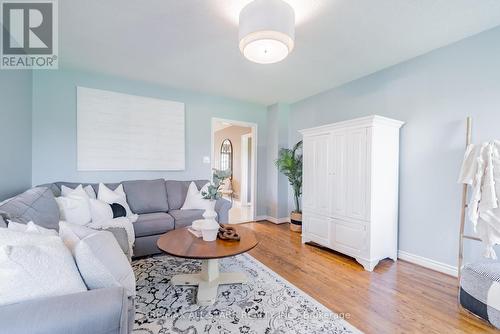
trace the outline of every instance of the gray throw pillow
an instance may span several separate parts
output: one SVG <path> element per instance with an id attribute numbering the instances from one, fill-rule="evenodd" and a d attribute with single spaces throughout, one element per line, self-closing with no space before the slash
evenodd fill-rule
<path id="1" fill-rule="evenodd" d="M 59 209 L 51 190 L 45 187 L 35 187 L 0 204 L 0 211 L 4 212 L 3 217 L 7 216 L 8 219 L 25 224 L 31 221 L 40 226 L 47 228 L 58 230 L 58 226 L 60 218 Z"/>

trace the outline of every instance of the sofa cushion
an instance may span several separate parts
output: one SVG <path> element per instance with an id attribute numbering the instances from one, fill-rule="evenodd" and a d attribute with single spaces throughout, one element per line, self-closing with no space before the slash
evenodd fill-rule
<path id="1" fill-rule="evenodd" d="M 149 236 L 153 235 L 162 234 L 173 229 L 174 229 L 174 220 L 172 216 L 166 213 L 155 213 L 141 214 L 138 219 L 134 224 L 135 236 L 138 237 Z"/>
<path id="2" fill-rule="evenodd" d="M 129 246 L 127 231 L 123 228 L 119 227 L 110 227 L 108 228 L 103 228 L 102 230 L 112 233 L 126 257 L 130 260 L 131 256 Z"/>
<path id="3" fill-rule="evenodd" d="M 167 212 L 169 208 L 167 200 L 167 194 L 165 184 L 165 180 L 161 179 L 155 180 L 147 180 L 125 181 L 122 183 L 127 197 L 127 201 L 131 209 L 135 213 L 140 214 L 160 212 Z"/>
<path id="4" fill-rule="evenodd" d="M 188 226 L 190 226 L 194 220 L 203 219 L 203 216 L 204 210 L 194 209 L 190 209 L 192 210 L 173 210 L 169 211 L 169 214 L 171 214 L 175 221 L 175 228 L 177 229 L 182 228 Z"/>
<path id="5" fill-rule="evenodd" d="M 189 186 L 191 182 L 195 182 L 195 183 L 199 191 L 208 181 L 208 180 L 183 181 L 176 181 L 168 180 L 164 183 L 166 184 L 167 198 L 168 202 L 169 210 L 176 210 L 180 209 L 183 205 L 185 201 Z"/>
<path id="6" fill-rule="evenodd" d="M 0 204 L 0 210 L 6 213 L 11 220 L 25 224 L 32 220 L 36 224 L 46 228 L 58 229 L 58 226 L 60 218 L 59 208 L 52 192 L 49 188 L 43 187 L 35 187 Z"/>
<path id="7" fill-rule="evenodd" d="M 55 183 L 49 183 L 40 185 L 36 186 L 38 187 L 45 187 L 50 189 L 55 197 L 59 197 L 63 194 L 61 194 L 61 190 L 60 186 Z M 65 182 L 64 184 L 66 184 Z"/>

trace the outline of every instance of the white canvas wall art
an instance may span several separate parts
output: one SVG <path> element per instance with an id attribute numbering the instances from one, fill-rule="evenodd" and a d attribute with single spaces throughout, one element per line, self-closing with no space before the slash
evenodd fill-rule
<path id="1" fill-rule="evenodd" d="M 179 170 L 185 169 L 185 107 L 183 103 L 82 87 L 77 87 L 77 163 L 79 171 L 107 171 L 142 170 L 146 171 Z"/>

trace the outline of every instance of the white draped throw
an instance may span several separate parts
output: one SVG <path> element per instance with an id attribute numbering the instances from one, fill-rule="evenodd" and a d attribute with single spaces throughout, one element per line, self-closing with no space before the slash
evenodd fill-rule
<path id="1" fill-rule="evenodd" d="M 484 256 L 493 259 L 497 259 L 493 246 L 500 243 L 500 210 L 498 200 L 500 193 L 500 141 L 493 141 L 476 145 L 472 144 L 467 147 L 458 182 L 472 186 L 472 191 L 468 208 L 468 214 L 469 218 L 473 224 L 475 231 L 485 245 Z"/>

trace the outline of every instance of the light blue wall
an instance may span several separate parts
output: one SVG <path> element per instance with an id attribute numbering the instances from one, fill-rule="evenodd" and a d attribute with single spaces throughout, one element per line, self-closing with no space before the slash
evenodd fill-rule
<path id="1" fill-rule="evenodd" d="M 160 178 L 184 180 L 202 178 L 208 178 L 210 174 L 210 164 L 204 164 L 202 160 L 203 156 L 211 157 L 211 118 L 214 117 L 258 123 L 258 201 L 257 205 L 258 215 L 265 214 L 265 204 L 264 191 L 259 192 L 259 189 L 265 189 L 266 127 L 266 106 L 259 105 L 226 98 L 194 93 L 162 86 L 95 74 L 69 71 L 35 72 L 33 81 L 33 185 L 61 180 L 83 182 L 110 182 L 131 179 L 143 179 Z M 186 117 L 186 170 L 178 172 L 77 172 L 76 131 L 76 86 L 81 86 L 178 101 L 185 103 Z"/>
<path id="2" fill-rule="evenodd" d="M 289 140 L 289 128 L 288 130 L 289 123 L 290 105 L 283 103 L 279 103 L 278 108 L 277 123 L 275 127 L 275 131 L 277 132 L 278 144 L 278 149 L 285 148 L 289 148 L 288 142 Z M 288 178 L 284 175 L 282 173 L 278 173 L 278 201 L 279 205 L 278 210 L 278 218 L 285 218 L 290 216 L 290 210 L 288 210 L 288 205 L 289 185 Z M 274 164 L 274 161 L 271 162 Z"/>
<path id="3" fill-rule="evenodd" d="M 290 146 L 300 139 L 297 130 L 309 127 L 372 114 L 377 114 L 402 120 L 407 123 L 401 131 L 400 219 L 399 249 L 452 265 L 456 264 L 458 225 L 460 206 L 460 186 L 455 183 L 463 152 L 464 132 L 464 120 L 467 115 L 474 116 L 474 142 L 500 137 L 500 27 L 334 89 L 290 105 L 288 140 Z M 268 119 L 266 107 L 254 104 L 96 74 L 66 71 L 38 71 L 33 74 L 32 184 L 37 184 L 59 180 L 109 182 L 130 179 L 162 177 L 172 179 L 186 179 L 208 177 L 211 166 L 202 163 L 202 156 L 210 156 L 210 118 L 215 117 L 258 123 L 258 215 L 266 215 L 268 211 L 266 200 L 266 173 L 270 165 L 266 147 L 268 143 L 267 135 L 273 132 L 266 122 L 271 121 L 275 129 L 279 129 L 283 119 Z M 146 96 L 176 100 L 186 103 L 186 128 L 187 169 L 181 172 L 76 172 L 76 89 L 78 85 Z M 23 88 L 30 78 L 1 72 L 0 85 L 10 88 L 17 82 L 13 99 L 11 90 L 1 89 L 6 98 L 2 98 L 2 118 L 5 110 L 22 110 L 21 114 L 9 112 L 7 122 L 13 124 L 2 137 L 8 138 L 10 144 L 1 143 L 2 151 L 15 156 L 19 164 L 1 163 L 2 169 L 13 171 L 0 174 L 0 186 L 5 187 L 4 196 L 22 189 L 29 181 L 30 168 L 26 166 L 30 159 L 29 134 L 26 130 L 31 124 L 28 113 L 30 102 Z M 279 146 L 283 138 L 280 130 L 280 135 L 271 141 Z M 278 196 L 278 205 L 287 200 Z M 16 145 L 11 144 L 14 135 L 17 140 Z"/>
<path id="4" fill-rule="evenodd" d="M 267 191 L 266 214 L 270 217 L 280 219 L 284 219 L 289 216 L 288 205 L 288 182 L 286 177 L 278 171 L 275 162 L 278 157 L 279 150 L 288 146 L 288 132 L 289 110 L 289 104 L 278 103 L 268 107 L 267 112 L 267 123 L 268 127 L 267 142 Z"/>
<path id="5" fill-rule="evenodd" d="M 401 132 L 400 218 L 399 249 L 455 266 L 457 255 L 461 188 L 456 181 L 464 149 L 465 131 L 464 119 L 469 115 L 474 118 L 474 142 L 500 137 L 500 27 L 420 57 L 293 104 L 290 118 L 291 144 L 300 137 L 296 130 L 372 114 L 377 114 L 398 119 L 407 122 Z"/>
<path id="6" fill-rule="evenodd" d="M 31 106 L 32 78 L 31 71 L 24 70 L 0 71 L 0 151 L 1 155 L 0 160 L 0 201 L 25 190 L 31 186 Z"/>

